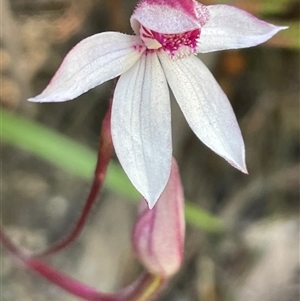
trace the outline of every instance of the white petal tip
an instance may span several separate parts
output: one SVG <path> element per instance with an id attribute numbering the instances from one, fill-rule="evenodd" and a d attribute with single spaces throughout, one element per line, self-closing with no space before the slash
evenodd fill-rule
<path id="1" fill-rule="evenodd" d="M 271 34 L 272 34 L 272 36 L 279 32 L 279 31 L 288 29 L 290 27 L 286 26 L 277 26 L 273 25 L 273 30 Z"/>
<path id="2" fill-rule="evenodd" d="M 288 26 L 277 26 L 278 30 L 278 31 L 287 29 L 290 27 Z"/>
<path id="3" fill-rule="evenodd" d="M 244 162 L 241 164 L 236 163 L 238 162 L 234 162 L 230 160 L 228 160 L 225 158 L 231 166 L 232 166 L 240 171 L 245 174 L 249 174 L 245 163 Z"/>
<path id="4" fill-rule="evenodd" d="M 40 94 L 34 97 L 28 98 L 28 101 L 33 102 L 37 102 L 35 103 L 41 102 L 39 103 L 46 102 L 54 102 L 56 101 L 51 98 L 50 100 L 49 98 L 44 96 L 41 94 Z"/>
<path id="5" fill-rule="evenodd" d="M 42 95 L 45 93 L 43 93 L 28 99 L 29 102 L 42 103 L 59 102 L 64 102 L 72 99 L 71 97 L 67 97 L 60 95 L 59 96 L 54 94 L 54 93 L 51 95 Z"/>
<path id="6" fill-rule="evenodd" d="M 243 173 L 248 175 L 249 173 L 246 166 L 245 167 L 241 169 L 240 169 L 242 173 L 243 171 Z"/>
<path id="7" fill-rule="evenodd" d="M 146 200 L 146 201 L 148 205 L 148 207 L 150 210 L 154 208 L 154 207 L 157 202 L 158 198 L 153 198 L 155 199 L 149 199 L 149 201 Z"/>
<path id="8" fill-rule="evenodd" d="M 39 102 L 41 101 L 35 98 L 37 97 L 34 97 L 26 99 L 30 102 Z"/>
<path id="9" fill-rule="evenodd" d="M 243 173 L 245 174 L 249 174 L 247 169 L 246 165 L 238 166 L 234 165 L 232 165 Z"/>
<path id="10" fill-rule="evenodd" d="M 232 166 L 236 168 L 240 171 L 245 174 L 248 174 L 248 170 L 245 162 L 245 159 L 242 159 L 244 160 L 240 163 L 239 161 L 238 165 L 235 161 L 235 163 L 231 162 L 229 162 Z"/>

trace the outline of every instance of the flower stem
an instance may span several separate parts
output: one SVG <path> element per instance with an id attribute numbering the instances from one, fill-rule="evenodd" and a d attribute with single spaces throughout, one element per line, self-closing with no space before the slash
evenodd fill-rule
<path id="1" fill-rule="evenodd" d="M 80 215 L 73 228 L 64 238 L 38 254 L 34 254 L 32 258 L 40 257 L 52 254 L 64 248 L 74 241 L 78 237 L 82 230 L 86 222 L 90 212 L 96 200 L 105 178 L 106 173 L 107 169 L 113 150 L 113 146 L 112 142 L 110 129 L 111 107 L 111 100 L 110 105 L 106 114 L 103 121 L 101 130 L 97 161 L 92 185 L 84 206 Z"/>
<path id="2" fill-rule="evenodd" d="M 90 191 L 80 215 L 75 224 L 69 233 L 64 237 L 43 251 L 38 253 L 32 254 L 31 258 L 43 257 L 57 252 L 61 250 L 67 246 L 74 241 L 80 234 L 85 224 L 93 206 L 95 203 L 98 195 L 103 184 L 108 166 L 112 155 L 113 149 L 113 145 L 111 135 L 110 123 L 111 115 L 111 109 L 114 90 L 118 80 L 118 77 L 114 82 L 110 99 L 109 103 L 109 107 L 103 120 L 101 129 L 97 160 L 94 176 L 93 182 L 91 186 Z"/>
<path id="3" fill-rule="evenodd" d="M 28 268 L 62 289 L 70 293 L 87 301 L 150 301 L 159 294 L 159 293 L 164 287 L 167 279 L 147 273 L 141 276 L 131 285 L 116 293 L 106 293 L 100 292 L 93 288 L 63 273 L 38 259 L 32 259 L 16 247 L 6 234 L 0 229 L 0 240 L 6 248 L 12 255 L 17 262 L 22 264 Z"/>
<path id="4" fill-rule="evenodd" d="M 93 288 L 87 285 L 82 283 L 71 277 L 38 260 L 26 260 L 26 266 L 31 270 L 37 273 L 52 283 L 55 284 L 66 291 L 76 296 L 84 299 L 90 301 L 112 301 L 116 300 L 109 294 L 100 293 Z"/>

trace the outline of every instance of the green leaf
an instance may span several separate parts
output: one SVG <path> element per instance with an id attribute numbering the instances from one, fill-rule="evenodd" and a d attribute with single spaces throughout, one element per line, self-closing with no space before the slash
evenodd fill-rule
<path id="1" fill-rule="evenodd" d="M 74 141 L 69 138 L 35 122 L 13 114 L 5 110 L 0 110 L 1 118 L 1 126 L 0 135 L 1 141 L 19 148 L 39 157 L 72 174 L 87 180 L 91 180 L 96 162 L 96 152 Z M 109 189 L 129 200 L 138 201 L 140 197 L 139 193 L 135 189 L 120 166 L 116 162 L 111 162 L 109 166 L 104 185 Z M 187 201 L 186 204 L 186 219 L 189 224 L 209 232 L 218 232 L 222 231 L 223 227 L 221 220 L 210 213 Z"/>

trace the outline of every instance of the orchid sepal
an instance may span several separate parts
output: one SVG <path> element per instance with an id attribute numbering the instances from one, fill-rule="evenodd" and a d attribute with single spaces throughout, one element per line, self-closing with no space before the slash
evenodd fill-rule
<path id="1" fill-rule="evenodd" d="M 198 42 L 197 53 L 204 53 L 224 50 L 245 48 L 252 47 L 265 42 L 271 38 L 280 31 L 289 28 L 285 26 L 277 26 L 259 19 L 243 10 L 229 5 L 219 4 L 221 5 L 213 5 L 207 6 L 210 18 L 203 27 L 201 31 L 201 36 Z"/>
<path id="2" fill-rule="evenodd" d="M 61 102 L 73 99 L 104 82 L 114 78 L 129 70 L 140 57 L 145 49 L 138 37 L 115 32 L 106 32 L 104 33 L 96 34 L 81 41 L 69 52 L 48 85 L 41 94 L 27 100 L 34 102 Z"/>

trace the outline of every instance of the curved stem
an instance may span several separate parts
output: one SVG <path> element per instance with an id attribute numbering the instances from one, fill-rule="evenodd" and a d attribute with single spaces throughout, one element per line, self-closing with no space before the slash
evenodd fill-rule
<path id="1" fill-rule="evenodd" d="M 85 224 L 98 195 L 102 187 L 105 177 L 106 173 L 113 151 L 113 145 L 111 135 L 110 121 L 111 119 L 111 110 L 113 95 L 118 79 L 116 78 L 113 86 L 108 109 L 102 123 L 96 166 L 94 174 L 94 178 L 90 190 L 88 197 L 86 199 L 85 204 L 81 212 L 79 217 L 70 232 L 65 235 L 62 239 L 51 245 L 45 250 L 38 253 L 32 254 L 31 258 L 43 257 L 57 252 L 61 250 L 67 246 L 75 240 L 80 234 Z"/>
<path id="2" fill-rule="evenodd" d="M 44 263 L 38 259 L 32 259 L 15 246 L 6 234 L 0 228 L 0 239 L 2 243 L 11 254 L 16 261 L 23 264 L 29 269 L 33 271 L 49 281 L 54 284 L 55 284 L 66 291 L 76 296 L 84 299 L 90 301 L 114 301 L 115 299 L 109 294 L 104 294 L 97 292 L 94 288 L 90 287 L 63 273 Z"/>
<path id="3" fill-rule="evenodd" d="M 141 276 L 131 285 L 116 293 L 106 293 L 100 292 L 95 289 L 56 269 L 38 259 L 33 259 L 25 255 L 22 251 L 18 249 L 4 232 L 0 228 L 0 239 L 2 243 L 18 262 L 20 262 L 26 266 L 29 270 L 33 271 L 62 289 L 76 296 L 88 301 L 149 301 L 156 297 L 166 284 L 166 279 L 147 273 Z"/>
<path id="4" fill-rule="evenodd" d="M 0 241 L 5 247 L 14 257 L 18 259 L 22 259 L 26 257 L 22 251 L 21 249 L 20 249 L 15 245 L 13 243 L 3 231 L 1 227 L 0 229 Z M 1 226 L 2 228 L 2 225 Z"/>
<path id="5" fill-rule="evenodd" d="M 110 105 L 102 123 L 101 133 L 96 166 L 92 185 L 84 206 L 81 213 L 72 230 L 61 240 L 51 246 L 45 250 L 37 254 L 33 254 L 32 258 L 40 257 L 52 254 L 64 248 L 71 243 L 78 237 L 82 230 L 86 222 L 90 212 L 95 202 L 104 181 L 107 169 L 113 150 L 113 146 L 112 142 L 110 129 L 111 107 L 111 100 Z"/>

